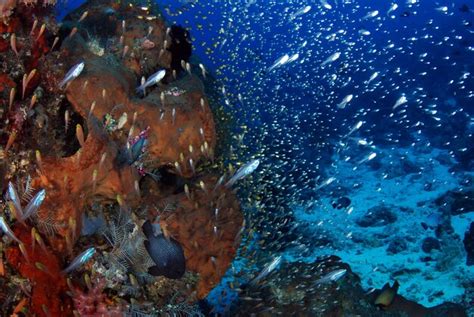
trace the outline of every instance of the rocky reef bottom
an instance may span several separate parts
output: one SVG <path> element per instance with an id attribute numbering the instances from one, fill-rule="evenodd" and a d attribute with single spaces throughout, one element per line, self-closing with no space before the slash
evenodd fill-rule
<path id="1" fill-rule="evenodd" d="M 335 316 L 365 316 L 369 317 L 384 316 L 402 317 L 406 316 L 421 317 L 435 317 L 440 316 L 461 317 L 468 316 L 461 305 L 452 303 L 444 303 L 434 307 L 428 308 L 407 299 L 399 294 L 391 287 L 386 287 L 382 289 L 374 289 L 368 292 L 362 288 L 360 279 L 357 274 L 353 273 L 348 264 L 344 263 L 338 257 L 332 256 L 313 263 L 295 262 L 287 262 L 282 264 L 279 270 L 273 274 L 263 283 L 246 287 L 241 291 L 238 304 L 234 307 L 236 315 L 241 316 Z M 332 280 L 328 279 L 331 273 L 343 270 L 344 274 L 341 278 Z"/>

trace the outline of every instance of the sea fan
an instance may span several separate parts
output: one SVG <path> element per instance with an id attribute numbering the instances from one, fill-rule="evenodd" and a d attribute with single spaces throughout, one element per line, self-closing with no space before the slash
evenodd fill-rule
<path id="1" fill-rule="evenodd" d="M 28 174 L 27 179 L 22 189 L 21 195 L 21 199 L 26 203 L 30 201 L 33 197 L 34 188 L 32 187 L 31 182 L 31 178 Z"/>
<path id="2" fill-rule="evenodd" d="M 185 301 L 177 302 L 175 301 L 179 294 L 175 293 L 168 303 L 163 307 L 160 308 L 158 312 L 160 316 L 178 316 L 187 317 L 191 316 L 196 317 L 204 317 L 197 305 L 192 305 Z"/>
<path id="3" fill-rule="evenodd" d="M 138 277 L 142 277 L 147 271 L 148 267 L 155 265 L 149 256 L 144 246 L 145 237 L 141 230 L 141 228 L 135 224 L 126 211 L 121 210 L 117 218 L 110 222 L 107 229 L 104 234 L 106 239 L 112 247 L 112 250 L 109 255 L 108 259 L 111 265 L 122 271 L 133 271 Z"/>
<path id="4" fill-rule="evenodd" d="M 32 219 L 39 231 L 44 234 L 49 236 L 53 236 L 55 235 L 61 230 L 67 226 L 65 223 L 57 221 L 51 211 L 50 211 L 44 216 L 39 217 L 36 213 L 32 218 Z"/>
<path id="5" fill-rule="evenodd" d="M 166 199 L 157 204 L 159 205 L 157 206 L 155 206 L 157 210 L 160 214 L 165 213 L 172 212 L 176 210 L 178 206 L 178 203 L 174 201 Z"/>
<path id="6" fill-rule="evenodd" d="M 110 254 L 109 260 L 113 266 L 115 266 L 124 271 L 126 271 L 130 268 L 129 264 L 132 260 L 133 250 L 129 248 L 128 236 L 133 228 L 133 223 L 129 217 L 125 217 L 121 211 L 118 217 L 109 223 L 107 229 L 104 233 L 105 238 L 113 248 Z"/>
<path id="7" fill-rule="evenodd" d="M 169 214 L 175 211 L 178 207 L 179 206 L 177 202 L 170 199 L 165 199 L 161 201 L 158 204 L 154 205 L 155 211 L 153 215 L 165 219 L 169 216 Z"/>

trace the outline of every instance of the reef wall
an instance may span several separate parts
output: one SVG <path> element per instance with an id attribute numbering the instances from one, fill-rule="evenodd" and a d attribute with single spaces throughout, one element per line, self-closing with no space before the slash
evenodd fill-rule
<path id="1" fill-rule="evenodd" d="M 203 76 L 189 64 L 190 50 L 189 34 L 177 26 L 167 27 L 158 12 L 152 9 L 104 1 L 90 1 L 66 17 L 61 26 L 56 23 L 49 2 L 2 1 L 1 5 L 0 44 L 0 89 L 2 160 L 1 173 L 5 200 L 2 205 L 5 233 L 2 243 L 0 282 L 4 285 L 2 311 L 10 313 L 27 311 L 38 316 L 92 315 L 106 312 L 111 316 L 132 313 L 158 314 L 176 311 L 194 311 L 196 301 L 205 297 L 220 280 L 234 258 L 243 221 L 239 203 L 234 192 L 224 184 L 213 165 L 215 161 L 216 132 L 213 114 L 204 91 Z"/>

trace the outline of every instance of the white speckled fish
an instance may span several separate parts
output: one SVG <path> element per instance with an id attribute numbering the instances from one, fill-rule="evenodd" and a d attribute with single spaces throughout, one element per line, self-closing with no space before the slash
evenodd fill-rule
<path id="1" fill-rule="evenodd" d="M 73 80 L 79 76 L 82 72 L 84 70 L 85 64 L 84 62 L 80 62 L 71 68 L 67 73 L 62 81 L 60 82 L 59 87 L 60 88 L 62 89 L 65 85 Z"/>
<path id="2" fill-rule="evenodd" d="M 136 88 L 137 92 L 141 92 L 141 93 L 145 94 L 145 89 L 158 83 L 164 78 L 166 74 L 166 70 L 162 69 L 150 76 L 143 84 Z"/>

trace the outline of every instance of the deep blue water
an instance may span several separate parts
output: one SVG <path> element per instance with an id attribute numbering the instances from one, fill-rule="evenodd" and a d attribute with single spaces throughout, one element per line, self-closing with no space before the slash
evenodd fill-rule
<path id="1" fill-rule="evenodd" d="M 220 102 L 236 116 L 238 125 L 247 125 L 247 130 L 236 127 L 234 133 L 245 133 L 244 142 L 247 146 L 241 159 L 261 158 L 267 169 L 257 190 L 261 190 L 263 206 L 249 216 L 263 236 L 280 224 L 282 217 L 292 217 L 295 205 L 307 205 L 323 199 L 324 194 L 315 190 L 319 182 L 330 177 L 336 153 L 360 162 L 371 153 L 390 156 L 388 149 L 426 146 L 444 150 L 458 162 L 453 169 L 472 173 L 474 153 L 473 143 L 474 51 L 474 13 L 459 10 L 464 3 L 474 7 L 474 3 L 465 1 L 328 1 L 333 8 L 326 10 L 319 1 L 167 1 L 157 2 L 169 24 L 179 24 L 190 30 L 193 40 L 193 62 L 202 63 L 216 79 Z M 269 248 L 264 254 L 270 257 L 294 246 L 295 231 L 286 224 L 280 227 L 287 236 L 271 234 L 267 241 Z M 346 147 L 351 141 L 344 137 L 361 120 L 363 125 L 350 136 L 374 146 L 366 149 Z M 292 55 L 298 53 L 298 58 L 272 70 L 267 69 L 284 54 Z M 78 3 L 71 1 L 59 10 L 59 16 L 74 8 Z M 333 62 L 321 65 L 330 55 L 340 52 L 340 57 Z M 352 95 L 352 100 L 342 109 L 338 106 L 347 95 Z M 312 6 L 307 13 L 291 17 L 307 5 Z M 394 109 L 394 105 L 401 96 L 406 96 L 407 101 Z M 392 2 L 399 8 L 387 15 Z M 301 240 L 305 248 L 311 248 L 311 242 Z M 242 263 L 237 261 L 235 267 L 242 270 Z M 377 10 L 375 17 L 364 17 Z M 377 77 L 368 82 L 375 72 Z"/>

